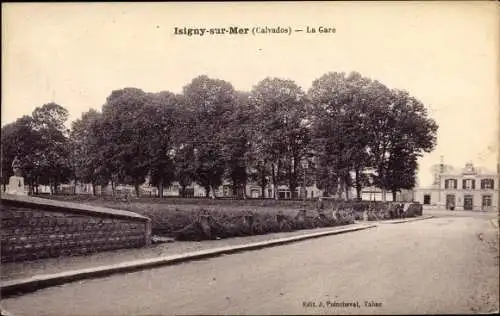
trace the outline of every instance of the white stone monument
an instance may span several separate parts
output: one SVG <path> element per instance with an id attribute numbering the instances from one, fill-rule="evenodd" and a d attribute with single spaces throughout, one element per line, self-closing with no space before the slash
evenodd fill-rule
<path id="1" fill-rule="evenodd" d="M 21 167 L 19 159 L 16 156 L 12 164 L 12 168 L 14 173 L 14 175 L 9 178 L 9 183 L 7 189 L 7 194 L 18 195 L 27 195 L 24 184 L 24 179 L 21 174 L 21 170 L 20 167 Z"/>

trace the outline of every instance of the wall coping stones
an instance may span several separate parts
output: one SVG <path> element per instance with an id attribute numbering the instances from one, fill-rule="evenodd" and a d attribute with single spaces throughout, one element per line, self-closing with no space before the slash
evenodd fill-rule
<path id="1" fill-rule="evenodd" d="M 2 193 L 1 196 L 1 203 L 5 205 L 11 205 L 21 207 L 32 207 L 46 211 L 61 212 L 61 211 L 90 216 L 103 216 L 117 218 L 130 219 L 148 222 L 152 221 L 149 218 L 133 212 L 82 204 L 52 200 L 28 196 L 6 194 Z"/>

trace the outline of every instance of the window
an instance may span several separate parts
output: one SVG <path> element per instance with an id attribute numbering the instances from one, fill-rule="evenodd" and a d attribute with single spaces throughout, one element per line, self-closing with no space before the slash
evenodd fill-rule
<path id="1" fill-rule="evenodd" d="M 471 190 L 475 189 L 475 180 L 473 179 L 464 179 L 463 182 L 463 189 L 466 189 Z"/>
<path id="2" fill-rule="evenodd" d="M 494 180 L 492 179 L 482 179 L 481 182 L 481 189 L 494 189 Z"/>
<path id="3" fill-rule="evenodd" d="M 484 195 L 482 198 L 482 206 L 483 208 L 487 208 L 492 206 L 492 196 L 490 195 Z"/>
<path id="4" fill-rule="evenodd" d="M 446 179 L 445 182 L 445 189 L 457 189 L 457 182 L 459 182 L 455 179 Z"/>
<path id="5" fill-rule="evenodd" d="M 425 193 L 424 198 L 423 204 L 428 205 L 431 203 L 431 195 L 427 194 L 426 195 Z"/>

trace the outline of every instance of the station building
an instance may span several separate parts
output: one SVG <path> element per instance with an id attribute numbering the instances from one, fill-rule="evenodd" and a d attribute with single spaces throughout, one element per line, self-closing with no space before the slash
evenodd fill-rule
<path id="1" fill-rule="evenodd" d="M 415 200 L 425 205 L 451 210 L 488 211 L 499 211 L 499 176 L 498 172 L 489 171 L 484 168 L 474 166 L 472 162 L 468 162 L 463 168 L 457 168 L 441 163 L 436 171 L 434 175 L 434 183 L 428 187 L 420 187 L 415 190 Z"/>

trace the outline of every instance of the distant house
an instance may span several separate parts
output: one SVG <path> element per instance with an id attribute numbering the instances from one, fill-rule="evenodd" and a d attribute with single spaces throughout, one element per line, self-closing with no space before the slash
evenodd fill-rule
<path id="1" fill-rule="evenodd" d="M 452 167 L 442 164 L 441 168 L 435 172 L 434 182 L 431 186 L 418 188 L 415 192 L 415 200 L 425 205 L 429 205 L 450 210 L 460 210 L 487 211 L 498 210 L 499 184 L 499 177 L 497 173 L 478 167 L 477 168 L 470 162 L 463 168 L 456 169 Z"/>
<path id="2" fill-rule="evenodd" d="M 414 200 L 414 194 L 413 190 L 403 189 L 396 193 L 396 199 L 397 200 L 393 201 L 393 197 L 391 192 L 384 191 L 377 187 L 373 186 L 370 187 L 366 187 L 361 190 L 361 200 L 373 201 L 402 202 L 410 202 Z M 351 196 L 356 197 L 356 192 L 354 189 Z"/>
<path id="3" fill-rule="evenodd" d="M 246 196 L 250 198 L 274 198 L 274 192 L 275 190 L 273 185 L 267 185 L 262 192 L 262 188 L 254 183 L 248 183 L 245 189 Z M 392 201 L 392 194 L 383 192 L 382 190 L 376 187 L 365 187 L 361 192 L 362 200 L 381 201 Z M 295 196 L 302 198 L 313 199 L 323 196 L 323 190 L 319 189 L 316 185 L 309 185 L 304 188 L 300 186 L 295 189 Z M 215 191 L 215 196 L 221 198 L 228 198 L 233 197 L 233 191 L 230 182 L 225 182 Z M 194 183 L 186 188 L 186 197 L 205 197 L 205 192 L 204 188 Z M 276 192 L 278 199 L 292 199 L 292 193 L 290 189 L 287 185 L 278 185 Z M 169 187 L 165 187 L 163 194 L 166 197 L 180 196 L 180 186 L 177 182 L 173 182 Z M 396 194 L 396 201 L 413 201 L 413 190 L 402 190 Z M 353 199 L 356 198 L 356 191 L 352 187 L 349 193 L 349 198 Z M 157 189 L 153 187 L 153 195 L 157 195 Z M 343 198 L 346 198 L 344 193 Z"/>
<path id="4" fill-rule="evenodd" d="M 320 189 L 314 184 L 308 183 L 305 188 L 301 185 L 295 188 L 295 196 L 287 185 L 281 184 L 276 187 L 276 195 L 280 200 L 290 199 L 294 196 L 299 198 L 316 199 L 323 196 L 324 191 Z M 269 184 L 263 189 L 256 183 L 249 182 L 245 188 L 245 196 L 248 198 L 260 198 L 271 199 L 275 197 L 275 189 L 273 185 Z M 88 183 L 72 182 L 68 184 L 61 184 L 59 187 L 59 193 L 66 194 L 89 195 L 94 194 L 92 185 Z M 392 194 L 385 192 L 378 187 L 363 187 L 361 194 L 362 200 L 377 201 L 392 201 Z M 231 182 L 225 181 L 222 185 L 213 192 L 216 198 L 234 198 Z M 185 197 L 205 197 L 205 188 L 194 182 L 185 188 Z M 178 182 L 174 182 L 170 185 L 163 188 L 163 197 L 181 197 L 181 187 Z M 135 196 L 135 189 L 132 185 L 116 184 L 114 193 L 121 196 Z M 141 196 L 158 196 L 158 188 L 150 184 L 147 178 L 146 182 L 140 186 L 140 192 Z M 396 201 L 413 201 L 413 190 L 402 190 L 396 194 Z M 105 186 L 95 185 L 95 195 L 113 195 L 111 184 Z M 50 188 L 47 186 L 39 186 L 39 192 L 43 194 L 50 194 Z M 351 187 L 347 198 L 352 199 L 356 198 L 356 189 Z M 346 198 L 345 191 L 341 197 Z"/>

